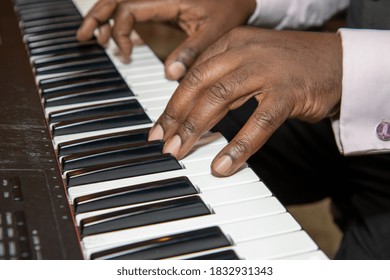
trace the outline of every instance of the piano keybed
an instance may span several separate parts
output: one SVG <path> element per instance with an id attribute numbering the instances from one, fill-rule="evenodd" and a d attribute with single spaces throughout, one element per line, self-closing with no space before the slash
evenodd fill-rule
<path id="1" fill-rule="evenodd" d="M 220 133 L 207 133 L 187 157 L 178 161 L 169 154 L 162 154 L 162 141 L 147 141 L 148 130 L 161 113 L 178 83 L 165 79 L 163 65 L 148 46 L 135 46 L 129 64 L 122 63 L 112 42 L 104 49 L 93 39 L 87 42 L 78 42 L 74 34 L 82 21 L 82 17 L 94 3 L 90 0 L 78 0 L 73 3 L 69 0 L 14 0 L 15 10 L 19 16 L 21 29 L 34 73 L 47 123 L 50 130 L 66 190 L 80 237 L 81 245 L 85 259 L 326 259 L 325 255 L 267 188 L 249 166 L 245 166 L 233 176 L 226 178 L 218 178 L 210 175 L 210 163 L 219 150 L 227 143 Z"/>

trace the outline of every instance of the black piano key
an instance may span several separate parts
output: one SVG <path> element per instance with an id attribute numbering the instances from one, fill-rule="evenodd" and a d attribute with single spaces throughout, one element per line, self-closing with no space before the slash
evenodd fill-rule
<path id="1" fill-rule="evenodd" d="M 149 128 L 120 132 L 110 134 L 102 135 L 95 136 L 71 141 L 59 143 L 57 152 L 58 156 L 64 156 L 84 152 L 91 152 L 95 150 L 122 145 L 133 143 L 138 143 L 147 141 L 149 133 Z"/>
<path id="2" fill-rule="evenodd" d="M 139 102 L 135 99 L 130 99 L 130 100 L 100 104 L 95 105 L 91 106 L 86 106 L 80 107 L 64 110 L 51 112 L 48 116 L 49 123 L 53 124 L 54 123 L 65 121 L 69 121 L 76 120 L 82 118 L 92 118 L 103 115 L 118 112 L 133 110 L 143 110 L 143 108 Z"/>
<path id="3" fill-rule="evenodd" d="M 82 57 L 76 60 L 54 63 L 47 64 L 35 66 L 34 71 L 37 75 L 51 74 L 71 72 L 73 71 L 82 70 L 88 68 L 98 68 L 102 66 L 108 65 L 112 64 L 110 58 L 105 55 L 98 54 L 94 57 Z"/>
<path id="4" fill-rule="evenodd" d="M 27 42 L 27 45 L 29 49 L 31 49 L 56 45 L 67 43 L 72 43 L 77 42 L 76 34 L 74 34 L 73 32 L 66 36 L 57 37 L 50 38 L 43 40 L 35 41 L 31 42 Z"/>
<path id="5" fill-rule="evenodd" d="M 40 4 L 45 4 L 53 2 L 50 0 L 13 0 L 14 4 L 19 8 L 23 8 L 27 6 L 35 5 Z M 56 3 L 64 3 L 62 2 L 68 3 L 71 1 L 67 0 L 56 0 L 55 4 Z"/>
<path id="6" fill-rule="evenodd" d="M 210 210 L 204 203 L 199 196 L 190 196 L 188 197 L 181 198 L 130 208 L 121 210 L 95 216 L 83 219 L 80 222 L 80 232 L 82 236 L 90 235 L 143 226 L 182 219 L 187 219 L 193 217 L 207 215 L 211 214 Z"/>
<path id="7" fill-rule="evenodd" d="M 93 153 L 89 153 L 89 152 L 70 155 L 62 158 L 61 161 L 62 170 L 63 172 L 71 170 L 89 167 L 102 164 L 114 163 L 120 161 L 135 159 L 158 155 L 162 154 L 163 145 L 163 141 L 153 141 L 149 142 L 135 144 L 129 144 L 112 148 L 107 148 L 93 151 Z"/>
<path id="8" fill-rule="evenodd" d="M 23 31 L 25 35 L 34 34 L 34 35 L 39 34 L 53 33 L 61 31 L 70 30 L 77 30 L 80 26 L 82 22 L 82 20 L 78 20 L 70 22 L 58 23 L 51 24 L 44 26 L 39 26 L 27 28 L 26 27 Z"/>
<path id="9" fill-rule="evenodd" d="M 69 8 L 75 9 L 75 7 L 72 2 L 73 1 L 47 1 L 45 2 L 41 1 L 43 2 L 27 3 L 23 5 L 16 5 L 16 12 L 20 15 L 32 14 L 43 13 L 50 14 L 48 13 L 54 12 L 61 9 L 71 9 Z"/>
<path id="10" fill-rule="evenodd" d="M 70 94 L 67 92 L 63 94 L 46 97 L 44 100 L 44 106 L 49 107 L 65 105 L 78 104 L 82 105 L 82 103 L 88 102 L 92 102 L 106 100 L 108 101 L 113 99 L 134 96 L 133 92 L 130 90 L 126 84 L 119 86 L 112 86 L 94 89 L 94 88 L 86 90 L 80 91 L 82 90 Z"/>
<path id="11" fill-rule="evenodd" d="M 80 41 L 69 43 L 56 45 L 44 47 L 34 48 L 30 50 L 30 55 L 33 56 L 38 56 L 42 55 L 53 54 L 68 53 L 73 52 L 75 53 L 90 49 L 94 49 L 98 46 L 97 45 L 95 40 L 91 40 L 87 41 L 79 42 Z"/>
<path id="12" fill-rule="evenodd" d="M 112 84 L 113 82 L 117 83 L 120 81 L 124 84 L 123 78 L 115 71 L 110 71 L 108 68 L 106 71 L 102 70 L 100 75 L 95 75 L 95 77 L 89 76 L 90 77 L 79 78 L 79 80 L 73 81 L 67 81 L 59 83 L 48 85 L 44 85 L 46 86 L 39 88 L 41 89 L 41 93 L 43 97 L 47 96 L 53 93 L 59 94 L 57 93 L 63 93 L 85 89 L 90 89 L 88 88 L 104 85 Z"/>
<path id="13" fill-rule="evenodd" d="M 57 0 L 53 1 L 45 0 L 27 0 L 25 1 L 13 0 L 14 3 L 18 12 L 26 12 L 32 9 L 45 9 L 51 8 L 55 6 L 60 7 L 68 6 L 73 7 L 75 7 L 72 1 L 68 0 Z"/>
<path id="14" fill-rule="evenodd" d="M 130 110 L 99 116 L 92 118 L 85 118 L 69 121 L 65 121 L 53 124 L 53 137 L 64 135 L 87 132 L 96 131 L 115 128 L 125 127 L 153 123 L 148 116 L 143 110 L 136 109 L 134 110 Z"/>
<path id="15" fill-rule="evenodd" d="M 96 67 L 99 69 L 113 67 L 109 60 L 105 52 L 101 48 L 97 47 L 91 47 L 93 48 L 84 49 L 80 51 L 69 53 L 62 54 L 58 55 L 50 55 L 42 58 L 33 59 L 32 63 L 35 73 L 40 74 L 45 74 L 60 73 L 62 77 L 66 72 L 77 70 L 77 71 L 84 70 L 90 68 Z M 91 60 L 93 63 L 88 64 Z M 70 87 L 71 85 L 67 86 Z"/>
<path id="16" fill-rule="evenodd" d="M 146 183 L 130 186 L 123 187 L 116 189 L 100 192 L 78 197 L 74 201 L 74 209 L 77 214 L 104 209 L 136 204 L 184 196 L 197 194 L 199 193 L 187 177 L 178 177 Z"/>
<path id="17" fill-rule="evenodd" d="M 18 14 L 21 22 L 26 22 L 41 19 L 53 18 L 58 17 L 69 16 L 74 15 L 79 13 L 76 8 L 72 5 L 68 4 L 61 4 L 57 5 L 53 4 L 44 4 L 42 5 L 31 6 L 27 8 L 19 9 Z"/>
<path id="18" fill-rule="evenodd" d="M 92 45 L 85 48 L 81 48 L 76 50 L 72 50 L 63 52 L 57 52 L 49 54 L 42 56 L 38 56 L 31 59 L 30 60 L 35 68 L 53 64 L 66 62 L 77 61 L 84 58 L 89 58 L 103 56 L 107 56 L 103 48 L 98 45 Z M 57 76 L 54 78 L 60 78 L 63 76 Z"/>
<path id="19" fill-rule="evenodd" d="M 72 14 L 74 15 L 61 16 L 52 18 L 48 18 L 33 20 L 22 22 L 22 24 L 21 25 L 23 29 L 42 26 L 58 23 L 71 22 L 79 21 L 83 19 L 82 18 L 81 15 L 77 14 Z"/>
<path id="20" fill-rule="evenodd" d="M 231 246 L 230 242 L 218 227 L 211 227 L 203 229 L 162 237 L 109 249 L 91 254 L 91 259 L 129 260 L 155 260 L 178 256 L 198 252 Z"/>
<path id="21" fill-rule="evenodd" d="M 41 92 L 42 96 L 45 96 L 53 92 L 62 92 L 66 91 L 73 90 L 85 89 L 90 87 L 96 83 L 102 81 L 106 81 L 113 78 L 122 78 L 115 68 L 108 68 L 96 71 L 97 70 L 79 72 L 76 74 L 66 75 L 64 76 L 40 80 L 39 85 Z"/>
<path id="22" fill-rule="evenodd" d="M 43 34 L 31 35 L 27 36 L 24 38 L 24 42 L 28 45 L 27 46 L 32 43 L 43 41 L 51 40 L 52 39 L 65 38 L 76 35 L 76 31 L 74 30 L 65 30 L 67 31 L 62 31 L 60 32 Z"/>
<path id="23" fill-rule="evenodd" d="M 71 187 L 79 185 L 95 183 L 99 182 L 132 177 L 139 176 L 182 169 L 182 167 L 178 161 L 170 154 L 163 154 L 158 156 L 146 157 L 139 161 L 139 159 L 101 165 L 83 169 L 71 171 L 66 174 L 67 187 Z"/>
<path id="24" fill-rule="evenodd" d="M 196 257 L 190 258 L 187 260 L 241 260 L 233 250 L 224 250 L 224 251 L 213 253 L 203 255 Z"/>

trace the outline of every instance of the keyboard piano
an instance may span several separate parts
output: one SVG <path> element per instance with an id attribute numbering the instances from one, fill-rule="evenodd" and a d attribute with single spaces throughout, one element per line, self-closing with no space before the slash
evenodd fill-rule
<path id="1" fill-rule="evenodd" d="M 214 178 L 209 171 L 210 161 L 227 142 L 222 135 L 214 132 L 207 133 L 187 157 L 179 161 L 167 154 L 161 154 L 161 141 L 147 142 L 148 130 L 162 112 L 178 82 L 165 80 L 163 65 L 148 46 L 135 46 L 130 64 L 123 64 L 115 54 L 115 47 L 111 42 L 105 50 L 93 40 L 81 43 L 76 41 L 75 33 L 84 15 L 94 3 L 90 0 L 3 0 L 0 4 L 1 15 L 0 36 L 1 81 L 2 91 L 0 121 L 1 137 L 0 164 L 1 186 L 0 209 L 0 259 L 328 259 L 325 255 L 248 166 L 229 178 Z"/>

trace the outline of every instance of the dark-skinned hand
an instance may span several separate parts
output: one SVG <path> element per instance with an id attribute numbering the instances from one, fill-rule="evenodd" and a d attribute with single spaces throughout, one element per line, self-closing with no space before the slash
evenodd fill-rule
<path id="1" fill-rule="evenodd" d="M 165 62 L 165 70 L 167 78 L 173 80 L 179 80 L 201 52 L 232 28 L 246 23 L 256 7 L 256 0 L 199 0 L 195 1 L 190 0 L 100 0 L 89 11 L 77 33 L 78 40 L 83 41 L 91 39 L 95 33 L 100 44 L 105 45 L 111 36 L 114 39 L 124 59 L 128 61 L 133 45 L 130 36 L 136 22 L 145 22 L 149 21 L 160 22 L 169 22 L 177 25 L 188 34 L 188 38 L 171 53 Z M 110 19 L 113 19 L 113 25 L 110 24 Z"/>
<path id="2" fill-rule="evenodd" d="M 338 34 L 295 31 L 277 31 L 246 27 L 238 27 L 228 33 L 204 51 L 184 77 L 169 102 L 164 112 L 152 128 L 149 136 L 150 140 L 165 139 L 164 152 L 171 153 L 180 159 L 186 155 L 201 136 L 221 120 L 228 111 L 237 108 L 253 97 L 257 100 L 258 106 L 247 122 L 227 146 L 222 149 L 212 162 L 212 173 L 217 176 L 229 176 L 239 169 L 248 158 L 260 148 L 280 125 L 288 118 L 297 118 L 310 122 L 318 121 L 337 112 L 341 97 L 342 71 L 342 52 L 341 41 Z"/>

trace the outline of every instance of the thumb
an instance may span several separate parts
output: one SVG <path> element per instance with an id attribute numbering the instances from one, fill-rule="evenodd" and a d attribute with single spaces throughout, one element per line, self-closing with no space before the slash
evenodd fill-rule
<path id="1" fill-rule="evenodd" d="M 210 36 L 207 36 L 205 32 L 201 30 L 197 32 L 192 34 L 184 41 L 169 55 L 165 61 L 165 73 L 167 78 L 171 80 L 178 80 L 182 78 L 200 54 L 202 52 L 210 45 L 211 45 L 216 38 L 210 38 Z"/>

